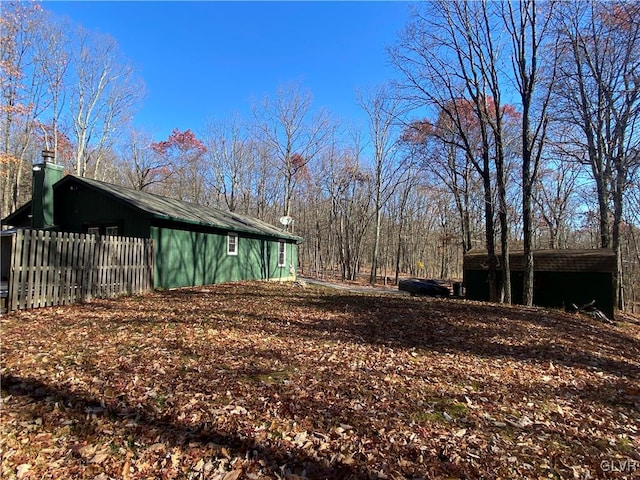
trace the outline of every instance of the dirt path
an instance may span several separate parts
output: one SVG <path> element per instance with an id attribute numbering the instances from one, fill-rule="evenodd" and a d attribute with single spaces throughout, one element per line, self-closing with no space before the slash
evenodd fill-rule
<path id="1" fill-rule="evenodd" d="M 323 286 L 352 292 L 363 293 L 377 293 L 399 295 L 409 295 L 409 293 L 404 291 L 399 290 L 396 288 L 390 288 L 367 286 L 362 286 L 346 284 L 336 283 L 324 280 L 299 276 L 299 279 L 309 284 Z"/>

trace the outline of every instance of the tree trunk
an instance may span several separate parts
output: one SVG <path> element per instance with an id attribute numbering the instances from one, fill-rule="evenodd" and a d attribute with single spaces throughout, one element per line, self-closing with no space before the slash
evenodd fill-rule
<path id="1" fill-rule="evenodd" d="M 522 202 L 523 232 L 523 250 L 524 262 L 523 295 L 522 304 L 529 306 L 533 305 L 534 283 L 534 259 L 532 251 L 532 245 L 533 241 L 532 234 L 532 215 L 531 211 L 532 199 L 532 180 L 530 170 L 530 166 L 531 152 L 528 147 L 523 147 L 523 161 L 522 168 L 523 184 L 522 191 L 523 197 Z M 523 142 L 528 145 L 528 139 Z M 527 128 L 527 132 L 529 128 L 525 126 L 523 129 Z"/>
<path id="2" fill-rule="evenodd" d="M 499 299 L 498 293 L 497 272 L 499 262 L 496 255 L 495 242 L 495 234 L 493 205 L 493 201 L 491 193 L 491 181 L 488 166 L 483 175 L 484 194 L 485 214 L 485 222 L 486 244 L 489 264 L 488 269 L 489 297 L 490 301 L 495 302 Z M 488 165 L 488 158 L 485 160 Z"/>
<path id="3" fill-rule="evenodd" d="M 370 276 L 370 284 L 375 286 L 377 279 L 378 260 L 379 250 L 380 237 L 381 223 L 381 206 L 376 205 L 375 219 L 375 223 L 374 242 L 372 256 L 372 262 Z"/>

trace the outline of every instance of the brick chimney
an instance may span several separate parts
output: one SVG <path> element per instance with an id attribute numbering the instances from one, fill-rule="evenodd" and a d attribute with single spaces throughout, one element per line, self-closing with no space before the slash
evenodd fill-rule
<path id="1" fill-rule="evenodd" d="M 31 224 L 32 228 L 41 229 L 53 226 L 54 222 L 54 210 L 53 185 L 63 177 L 63 167 L 59 165 L 54 164 L 54 152 L 47 150 L 42 150 L 43 161 L 33 165 L 32 202 L 32 219 Z"/>

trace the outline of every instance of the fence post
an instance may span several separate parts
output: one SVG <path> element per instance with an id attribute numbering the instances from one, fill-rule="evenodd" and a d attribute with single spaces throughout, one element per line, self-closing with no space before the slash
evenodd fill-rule
<path id="1" fill-rule="evenodd" d="M 93 276 L 94 254 L 95 244 L 93 235 L 85 234 L 85 241 L 84 267 L 83 278 L 83 301 L 90 301 L 93 297 Z"/>
<path id="2" fill-rule="evenodd" d="M 53 283 L 51 290 L 52 294 L 52 305 L 55 305 L 59 304 L 60 292 L 60 287 L 62 279 L 62 272 L 60 266 L 60 259 L 62 252 L 62 247 L 57 234 L 52 233 L 51 238 L 51 246 L 53 257 L 52 265 L 53 269 L 52 281 Z"/>
<path id="3" fill-rule="evenodd" d="M 52 267 L 53 259 L 51 253 L 52 244 L 50 231 L 44 231 L 42 236 L 43 250 L 41 290 L 44 303 L 41 301 L 40 306 L 47 306 L 52 305 L 53 299 L 53 286 L 54 284 L 53 279 L 54 271 Z"/>
<path id="4" fill-rule="evenodd" d="M 20 286 L 19 284 L 21 275 L 23 240 L 24 235 L 22 230 L 18 230 L 12 238 L 12 246 L 11 250 L 12 259 L 9 277 L 7 311 L 10 312 L 19 309 L 19 298 Z"/>
<path id="5" fill-rule="evenodd" d="M 71 303 L 72 299 L 71 292 L 71 280 L 72 276 L 71 267 L 72 262 L 71 241 L 72 239 L 70 234 L 61 234 L 59 240 L 61 243 L 61 290 L 60 303 L 64 305 L 65 304 Z"/>

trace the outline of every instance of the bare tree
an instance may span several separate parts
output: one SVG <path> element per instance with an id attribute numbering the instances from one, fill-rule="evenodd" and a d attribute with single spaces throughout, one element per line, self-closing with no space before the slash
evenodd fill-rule
<path id="1" fill-rule="evenodd" d="M 211 189 L 217 193 L 223 200 L 226 207 L 232 212 L 237 210 L 242 205 L 246 213 L 249 207 L 247 200 L 251 195 L 251 180 L 252 172 L 255 168 L 254 147 L 251 142 L 247 131 L 238 118 L 234 117 L 226 121 L 207 125 L 204 135 L 204 142 L 207 149 L 205 156 Z"/>
<path id="2" fill-rule="evenodd" d="M 281 198 L 282 186 L 283 183 L 281 178 L 273 173 L 277 169 L 278 165 L 277 160 L 272 157 L 272 150 L 270 144 L 261 140 L 251 141 L 253 162 L 256 167 L 252 173 L 251 182 L 254 201 L 252 212 L 255 216 L 264 220 L 271 221 L 277 220 L 278 216 L 282 214 L 281 205 L 278 208 L 277 214 L 272 211 L 275 203 Z"/>
<path id="3" fill-rule="evenodd" d="M 635 163 L 634 167 L 630 169 L 630 179 L 629 188 L 625 199 L 626 203 L 625 210 L 625 225 L 623 237 L 624 249 L 622 258 L 626 263 L 624 271 L 624 279 L 623 286 L 625 293 L 626 307 L 635 313 L 640 307 L 640 163 Z M 635 154 L 639 154 L 636 149 Z"/>
<path id="4" fill-rule="evenodd" d="M 596 186 L 599 212 L 600 246 L 614 249 L 618 260 L 617 288 L 619 308 L 623 308 L 621 285 L 622 271 L 620 241 L 620 229 L 623 217 L 624 193 L 628 186 L 629 170 L 638 159 L 634 153 L 640 144 L 638 133 L 640 114 L 640 24 L 637 19 L 640 14 L 640 6 L 634 3 L 616 2 L 612 6 L 592 1 L 561 4 L 564 8 L 558 16 L 558 27 L 561 38 L 560 50 L 561 60 L 557 102 L 563 108 L 558 120 L 575 126 L 574 133 L 566 142 L 580 146 L 577 159 L 589 166 Z"/>
<path id="5" fill-rule="evenodd" d="M 365 93 L 359 93 L 359 104 L 368 116 L 370 133 L 373 150 L 373 166 L 374 222 L 374 232 L 371 264 L 370 281 L 372 285 L 376 283 L 377 275 L 383 205 L 397 186 L 406 168 L 403 162 L 398 162 L 395 154 L 396 142 L 394 127 L 398 126 L 398 116 L 400 112 L 400 101 L 397 97 L 393 97 L 387 87 L 379 87 L 376 91 Z"/>
<path id="6" fill-rule="evenodd" d="M 34 3 L 11 2 L 3 4 L 0 27 L 0 89 L 2 96 L 0 126 L 1 130 L 0 163 L 2 170 L 0 177 L 2 189 L 2 212 L 13 211 L 24 198 L 23 188 L 31 179 L 25 175 L 30 164 L 26 159 L 33 146 L 35 121 L 43 110 L 46 96 L 46 89 L 41 77 L 42 71 L 35 55 L 35 47 L 42 42 L 40 35 L 41 28 L 46 22 L 45 15 L 40 6 Z"/>
<path id="7" fill-rule="evenodd" d="M 405 231 L 408 219 L 411 215 L 408 215 L 410 197 L 419 183 L 417 169 L 409 167 L 407 181 L 402 183 L 399 190 L 394 197 L 396 197 L 395 202 L 396 206 L 394 210 L 395 212 L 392 217 L 396 224 L 396 245 L 394 263 L 394 281 L 397 286 L 401 268 L 401 262 L 402 252 L 405 241 Z"/>
<path id="8" fill-rule="evenodd" d="M 577 198 L 576 194 L 577 184 L 581 170 L 575 163 L 561 161 L 557 162 L 548 161 L 539 171 L 533 187 L 533 207 L 534 216 L 540 219 L 548 231 L 548 247 L 552 249 L 561 248 L 567 248 L 568 242 L 568 232 L 572 226 L 571 217 L 573 212 L 577 207 Z"/>
<path id="9" fill-rule="evenodd" d="M 360 155 L 362 148 L 359 132 L 352 132 L 353 136 L 350 147 L 341 149 L 333 149 L 323 152 L 321 159 L 323 163 L 320 177 L 321 187 L 330 200 L 330 221 L 335 227 L 333 231 L 338 251 L 337 255 L 341 270 L 341 276 L 343 280 L 355 280 L 360 270 L 363 254 L 363 244 L 371 221 L 372 192 L 371 188 L 372 180 L 370 173 L 362 165 Z"/>
<path id="10" fill-rule="evenodd" d="M 305 238 L 305 242 L 300 246 L 300 252 L 309 259 L 309 266 L 316 276 L 323 276 L 334 271 L 336 265 L 344 266 L 339 256 L 339 252 L 344 252 L 341 244 L 338 240 L 342 237 L 339 230 L 341 216 L 337 212 L 336 205 L 338 201 L 335 192 L 338 184 L 339 170 L 343 167 L 340 163 L 340 159 L 352 157 L 342 145 L 340 136 L 342 132 L 340 124 L 336 123 L 330 131 L 326 141 L 326 147 L 319 153 L 317 161 L 309 165 L 309 176 L 304 191 L 305 195 L 299 198 L 300 210 L 303 214 L 297 232 Z M 346 272 L 346 268 L 342 268 L 342 272 Z"/>
<path id="11" fill-rule="evenodd" d="M 533 0 L 524 0 L 517 3 L 507 2 L 502 3 L 502 17 L 510 37 L 513 74 L 521 108 L 521 146 L 522 212 L 524 265 L 523 304 L 533 305 L 534 275 L 533 240 L 533 216 L 532 211 L 533 189 L 538 173 L 538 169 L 546 141 L 548 121 L 548 109 L 555 80 L 555 49 L 550 48 L 545 50 L 545 43 L 549 33 L 554 2 L 541 4 Z M 541 77 L 546 74 L 546 79 Z"/>
<path id="12" fill-rule="evenodd" d="M 76 149 L 75 162 L 75 171 L 78 176 L 92 175 L 100 178 L 100 165 L 104 151 L 113 146 L 122 125 L 129 121 L 133 106 L 141 99 L 143 89 L 141 81 L 135 77 L 133 68 L 124 60 L 114 39 L 107 35 L 98 35 L 79 28 L 73 59 L 73 84 L 71 88 L 70 113 Z M 94 163 L 89 171 L 90 162 Z"/>
<path id="13" fill-rule="evenodd" d="M 56 162 L 71 166 L 77 174 L 113 178 L 115 170 L 113 144 L 124 122 L 129 118 L 130 108 L 139 99 L 142 92 L 140 83 L 136 83 L 133 72 L 119 53 L 115 40 L 72 27 L 68 21 L 51 16 L 36 3 L 15 2 L 3 5 L 3 14 L 0 20 L 2 30 L 0 81 L 3 95 L 1 127 L 2 133 L 2 211 L 14 210 L 20 198 L 26 196 L 21 190 L 30 180 L 27 157 L 36 158 L 43 147 L 54 151 Z"/>
<path id="14" fill-rule="evenodd" d="M 57 162 L 64 161 L 68 155 L 68 148 L 70 144 L 68 137 L 61 129 L 61 123 L 63 118 L 64 110 L 67 105 L 68 88 L 67 84 L 71 60 L 71 39 L 69 33 L 72 29 L 68 20 L 64 19 L 57 21 L 46 21 L 40 28 L 40 40 L 35 47 L 35 54 L 37 63 L 41 71 L 41 77 L 47 91 L 47 105 L 38 122 L 40 127 L 41 135 L 45 148 L 54 152 L 54 157 Z"/>
<path id="15" fill-rule="evenodd" d="M 403 133 L 401 139 L 403 143 L 409 150 L 409 155 L 415 157 L 420 166 L 427 174 L 436 178 L 436 183 L 444 183 L 454 200 L 460 226 L 460 239 L 464 254 L 472 248 L 473 242 L 473 231 L 471 219 L 471 197 L 477 189 L 478 179 L 474 165 L 469 154 L 457 137 L 456 127 L 452 125 L 447 115 L 441 113 L 434 125 L 427 121 L 418 121 L 411 124 Z"/>
<path id="16" fill-rule="evenodd" d="M 261 105 L 254 107 L 254 114 L 266 145 L 271 149 L 271 153 L 276 160 L 277 169 L 284 179 L 284 193 L 283 216 L 291 216 L 291 204 L 294 191 L 299 175 L 316 156 L 322 147 L 327 133 L 327 119 L 324 113 L 318 114 L 315 118 L 311 118 L 311 94 L 303 92 L 299 84 L 292 84 L 285 87 L 281 87 L 275 100 L 266 98 Z"/>
<path id="17" fill-rule="evenodd" d="M 127 139 L 122 145 L 120 151 L 121 164 L 120 167 L 128 185 L 137 190 L 153 191 L 154 187 L 167 181 L 173 173 L 170 162 L 161 156 L 157 155 L 151 147 L 153 142 L 150 135 L 138 130 L 130 130 L 127 135 Z"/>

